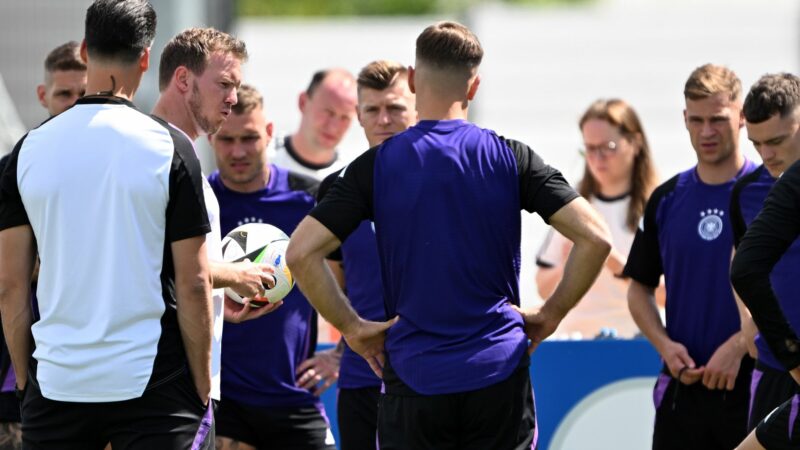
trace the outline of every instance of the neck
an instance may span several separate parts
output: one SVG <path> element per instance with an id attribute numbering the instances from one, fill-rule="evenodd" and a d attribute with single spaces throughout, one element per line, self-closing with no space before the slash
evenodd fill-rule
<path id="1" fill-rule="evenodd" d="M 326 164 L 332 161 L 335 157 L 336 150 L 332 148 L 320 148 L 314 145 L 306 139 L 304 139 L 304 134 L 299 131 L 290 136 L 292 146 L 296 154 L 303 160 L 309 163 L 316 164 Z"/>
<path id="2" fill-rule="evenodd" d="M 118 97 L 132 101 L 141 80 L 142 72 L 128 67 L 120 67 L 113 65 L 106 65 L 94 64 L 87 67 L 87 76 L 86 95 L 102 95 Z"/>
<path id="3" fill-rule="evenodd" d="M 201 135 L 197 128 L 187 105 L 182 101 L 182 97 L 174 93 L 168 88 L 160 96 L 152 112 L 156 116 L 172 124 L 180 129 L 187 134 L 193 142 Z"/>
<path id="4" fill-rule="evenodd" d="M 436 94 L 431 93 L 427 95 L 423 92 L 417 94 L 416 107 L 419 116 L 419 120 L 454 120 L 458 119 L 467 120 L 468 114 L 469 103 L 465 98 L 456 100 L 441 98 Z"/>
<path id="5" fill-rule="evenodd" d="M 609 182 L 605 184 L 598 184 L 599 193 L 604 197 L 609 198 L 614 198 L 622 196 L 630 192 L 632 184 L 630 177 L 621 180 Z"/>
<path id="6" fill-rule="evenodd" d="M 707 184 L 713 185 L 718 184 L 722 184 L 727 182 L 734 178 L 744 165 L 744 156 L 737 150 L 728 158 L 715 164 L 699 161 L 697 165 L 697 173 L 700 180 Z"/>

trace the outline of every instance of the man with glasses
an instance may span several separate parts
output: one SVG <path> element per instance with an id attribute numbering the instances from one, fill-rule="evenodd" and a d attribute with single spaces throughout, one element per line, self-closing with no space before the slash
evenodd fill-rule
<path id="1" fill-rule="evenodd" d="M 655 387 L 654 397 L 656 416 L 653 443 L 653 449 L 732 449 L 745 437 L 749 396 L 748 388 L 752 362 L 747 353 L 740 329 L 739 314 L 729 281 L 729 264 L 733 238 L 729 210 L 731 191 L 736 180 L 754 170 L 755 165 L 744 158 L 739 149 L 739 132 L 744 125 L 740 81 L 732 71 L 724 67 L 707 64 L 696 69 L 686 82 L 684 119 L 697 159 L 697 165 L 675 176 L 655 190 L 646 207 L 643 224 L 637 232 L 624 272 L 632 281 L 628 294 L 629 307 L 636 323 L 663 358 L 664 366 Z M 666 327 L 662 323 L 654 298 L 654 291 L 663 273 L 666 286 Z"/>

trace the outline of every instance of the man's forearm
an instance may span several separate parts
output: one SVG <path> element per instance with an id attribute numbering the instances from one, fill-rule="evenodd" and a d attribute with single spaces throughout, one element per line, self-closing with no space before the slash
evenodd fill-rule
<path id="1" fill-rule="evenodd" d="M 29 360 L 31 355 L 32 341 L 31 329 L 32 319 L 32 311 L 30 299 L 30 286 L 28 284 L 2 290 L 0 294 L 0 313 L 2 317 L 2 324 L 7 346 L 9 350 L 13 367 L 16 377 L 18 387 L 22 388 L 26 385 Z"/>
<path id="2" fill-rule="evenodd" d="M 662 346 L 669 338 L 663 323 L 657 306 L 655 300 L 655 289 L 633 280 L 629 286 L 628 297 L 628 304 L 630 312 L 636 324 L 640 330 L 656 349 L 661 353 Z"/>
<path id="3" fill-rule="evenodd" d="M 202 393 L 210 389 L 211 369 L 211 346 L 213 331 L 213 316 L 211 296 L 210 280 L 197 279 L 194 283 L 186 282 L 182 284 L 176 284 L 177 310 L 178 323 L 180 328 L 188 364 L 198 391 Z"/>
<path id="4" fill-rule="evenodd" d="M 31 325 L 32 321 L 32 310 L 30 294 L 31 284 L 31 277 L 36 259 L 36 243 L 30 226 L 17 226 L 0 232 L 0 301 L 0 313 L 7 346 L 11 355 L 11 360 L 14 367 L 18 387 L 23 388 L 27 380 L 27 371 L 32 349 Z"/>
<path id="5" fill-rule="evenodd" d="M 243 281 L 239 270 L 237 270 L 233 263 L 216 261 L 209 261 L 209 266 L 211 274 L 212 286 L 214 289 L 223 288 L 234 287 Z"/>

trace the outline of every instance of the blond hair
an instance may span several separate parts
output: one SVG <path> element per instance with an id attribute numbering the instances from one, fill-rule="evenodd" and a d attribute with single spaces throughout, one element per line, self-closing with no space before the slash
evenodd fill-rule
<path id="1" fill-rule="evenodd" d="M 706 64 L 695 69 L 691 74 L 685 84 L 684 93 L 685 98 L 691 100 L 701 100 L 720 93 L 727 94 L 729 101 L 735 101 L 741 98 L 741 81 L 733 71 L 726 67 L 718 65 Z"/>
<path id="2" fill-rule="evenodd" d="M 194 75 L 202 75 L 212 54 L 218 52 L 231 54 L 242 61 L 246 61 L 248 56 L 246 47 L 244 42 L 228 34 L 213 28 L 188 28 L 171 39 L 166 45 L 162 53 L 159 68 L 159 89 L 164 90 L 169 84 L 175 71 L 178 67 L 183 66 L 190 70 Z"/>

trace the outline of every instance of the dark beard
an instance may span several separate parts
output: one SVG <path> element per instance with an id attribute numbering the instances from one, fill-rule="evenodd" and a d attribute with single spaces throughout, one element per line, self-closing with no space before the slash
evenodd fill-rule
<path id="1" fill-rule="evenodd" d="M 195 121 L 203 132 L 207 134 L 212 134 L 219 130 L 221 123 L 214 126 L 208 118 L 202 115 L 202 103 L 199 88 L 195 80 L 193 81 L 192 88 L 192 93 L 189 100 L 190 111 Z"/>

